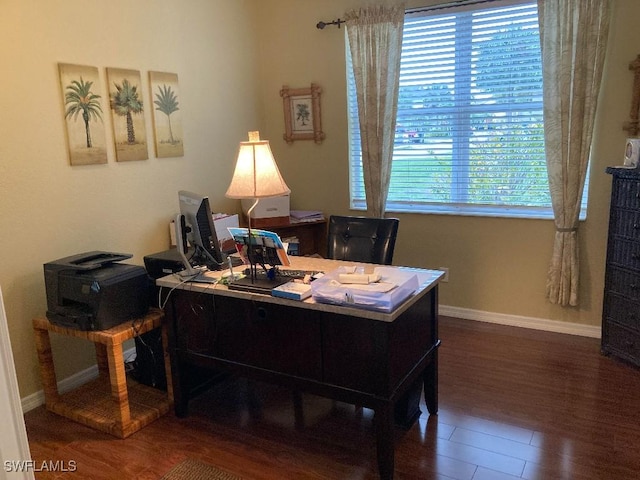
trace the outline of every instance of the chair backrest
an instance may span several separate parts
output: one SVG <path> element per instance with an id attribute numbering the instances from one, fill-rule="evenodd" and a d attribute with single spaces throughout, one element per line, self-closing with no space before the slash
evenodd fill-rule
<path id="1" fill-rule="evenodd" d="M 333 259 L 390 265 L 392 261 L 399 223 L 397 218 L 375 218 L 352 216 L 333 216 L 329 218 L 327 249 L 327 257 Z"/>

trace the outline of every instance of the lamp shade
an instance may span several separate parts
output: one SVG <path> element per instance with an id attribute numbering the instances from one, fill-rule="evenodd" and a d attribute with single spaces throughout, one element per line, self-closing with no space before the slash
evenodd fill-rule
<path id="1" fill-rule="evenodd" d="M 234 174 L 226 194 L 228 198 L 240 199 L 272 197 L 288 194 L 290 190 L 283 179 L 280 173 L 270 148 L 268 141 L 260 140 L 257 132 L 250 132 L 250 141 L 240 143 Z"/>

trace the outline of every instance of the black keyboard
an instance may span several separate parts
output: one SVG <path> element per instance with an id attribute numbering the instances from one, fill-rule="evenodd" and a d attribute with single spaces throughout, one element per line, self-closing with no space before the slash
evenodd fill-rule
<path id="1" fill-rule="evenodd" d="M 303 279 L 307 275 L 312 277 L 323 272 L 319 271 L 309 270 L 282 269 L 277 269 L 275 275 L 276 278 Z M 268 272 L 262 269 L 257 270 L 256 278 L 268 278 Z M 249 268 L 245 268 L 244 273 L 246 276 L 250 276 L 251 272 Z"/>

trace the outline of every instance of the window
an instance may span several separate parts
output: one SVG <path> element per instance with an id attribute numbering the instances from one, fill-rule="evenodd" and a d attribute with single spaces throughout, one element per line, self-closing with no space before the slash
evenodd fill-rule
<path id="1" fill-rule="evenodd" d="M 391 180 L 386 211 L 553 218 L 544 150 L 541 57 L 536 1 L 500 3 L 492 2 L 463 7 L 408 13 L 405 18 L 402 51 L 399 95 Z M 365 199 L 356 95 L 350 57 L 347 48 L 350 155 L 350 188 L 352 209 L 365 209 Z M 583 214 L 586 209 L 586 195 L 583 195 Z"/>

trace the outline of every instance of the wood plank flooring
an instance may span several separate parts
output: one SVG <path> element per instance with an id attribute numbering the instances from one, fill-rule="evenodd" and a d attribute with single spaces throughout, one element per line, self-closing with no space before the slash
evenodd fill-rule
<path id="1" fill-rule="evenodd" d="M 409 431 L 396 430 L 396 478 L 412 480 L 511 480 L 518 479 L 623 480 L 640 479 L 640 370 L 599 353 L 600 340 L 440 317 L 439 415 L 429 416 L 422 404 L 423 414 Z M 364 480 L 377 479 L 372 411 L 304 394 L 304 426 L 295 426 L 291 392 L 286 389 L 242 380 L 228 380 L 192 401 L 188 418 L 179 419 L 170 413 L 123 441 L 62 418 L 39 407 L 25 415 L 32 457 L 36 464 L 75 461 L 77 472 L 42 471 L 35 474 L 37 479 L 127 479 L 156 480 L 182 459 L 193 458 L 208 462 L 248 480 L 315 479 Z"/>

